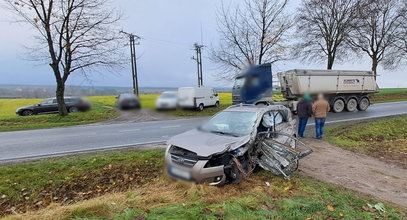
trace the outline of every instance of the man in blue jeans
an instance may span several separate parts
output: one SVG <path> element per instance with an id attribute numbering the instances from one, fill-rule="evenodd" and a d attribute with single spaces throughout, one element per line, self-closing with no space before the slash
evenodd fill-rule
<path id="1" fill-rule="evenodd" d="M 313 114 L 315 118 L 316 137 L 317 139 L 321 139 L 323 137 L 325 121 L 327 114 L 330 110 L 330 106 L 328 102 L 325 99 L 323 94 L 319 94 L 318 96 L 318 100 L 313 104 L 312 109 Z"/>
<path id="2" fill-rule="evenodd" d="M 308 94 L 304 94 L 303 98 L 297 105 L 297 112 L 299 120 L 298 123 L 298 133 L 299 137 L 304 137 L 304 132 L 307 124 L 308 118 L 312 116 L 312 99 L 310 95 Z"/>

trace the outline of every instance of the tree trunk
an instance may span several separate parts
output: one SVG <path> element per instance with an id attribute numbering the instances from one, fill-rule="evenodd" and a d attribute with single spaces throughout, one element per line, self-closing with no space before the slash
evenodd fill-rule
<path id="1" fill-rule="evenodd" d="M 68 115 L 68 112 L 65 104 L 64 97 L 65 86 L 61 79 L 59 80 L 57 80 L 56 98 L 57 99 L 59 115 L 61 116 L 65 116 Z"/>
<path id="2" fill-rule="evenodd" d="M 332 55 L 328 54 L 328 56 L 327 69 L 330 70 L 332 69 L 334 61 L 334 57 Z"/>
<path id="3" fill-rule="evenodd" d="M 377 59 L 373 58 L 372 59 L 372 70 L 374 73 L 374 77 L 376 81 L 377 75 L 377 71 L 378 63 Z"/>

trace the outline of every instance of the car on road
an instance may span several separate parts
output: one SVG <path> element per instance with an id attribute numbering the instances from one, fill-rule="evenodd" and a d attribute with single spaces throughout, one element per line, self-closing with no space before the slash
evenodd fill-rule
<path id="1" fill-rule="evenodd" d="M 199 87 L 182 87 L 178 89 L 178 105 L 180 108 L 189 109 L 196 109 L 200 111 L 203 111 L 205 107 L 213 106 L 215 107 L 219 107 L 220 103 L 218 94 L 211 88 L 201 86 Z"/>
<path id="2" fill-rule="evenodd" d="M 139 99 L 135 94 L 131 93 L 123 93 L 116 97 L 116 107 L 122 110 L 131 109 L 137 109 L 141 108 L 140 100 Z"/>
<path id="3" fill-rule="evenodd" d="M 165 91 L 159 96 L 156 102 L 156 109 L 159 110 L 167 110 L 176 109 L 177 107 L 177 92 L 175 91 Z"/>
<path id="4" fill-rule="evenodd" d="M 246 176 L 253 172 L 255 167 L 258 166 L 275 174 L 289 178 L 291 173 L 297 169 L 299 160 L 312 152 L 310 148 L 296 138 L 296 120 L 292 118 L 290 109 L 281 105 L 261 106 L 239 104 L 241 105 L 232 106 L 214 116 L 201 126 L 197 128 L 175 136 L 169 140 L 165 155 L 166 172 L 173 178 L 191 181 L 198 183 L 206 182 L 212 185 L 222 185 L 226 183 L 238 183 Z"/>
<path id="5" fill-rule="evenodd" d="M 55 98 L 49 98 L 44 100 L 37 104 L 33 105 L 26 106 L 16 109 L 16 114 L 22 116 L 28 116 L 40 114 L 45 114 L 58 113 L 58 108 L 57 99 Z M 73 113 L 71 112 L 85 111 L 89 110 L 91 107 L 91 103 L 88 101 L 84 99 L 77 97 L 65 97 L 64 99 L 68 112 Z"/>

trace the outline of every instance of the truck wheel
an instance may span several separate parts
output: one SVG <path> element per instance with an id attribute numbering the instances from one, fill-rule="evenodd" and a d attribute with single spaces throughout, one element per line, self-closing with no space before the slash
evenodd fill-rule
<path id="1" fill-rule="evenodd" d="M 352 98 L 350 99 L 349 99 L 346 105 L 346 110 L 350 112 L 352 112 L 356 111 L 358 104 L 356 99 Z"/>
<path id="2" fill-rule="evenodd" d="M 218 108 L 220 105 L 218 101 L 215 103 L 215 107 Z"/>
<path id="3" fill-rule="evenodd" d="M 343 100 L 342 99 L 339 99 L 335 100 L 335 101 L 333 105 L 333 110 L 335 113 L 339 113 L 343 111 L 345 106 L 345 104 Z"/>
<path id="4" fill-rule="evenodd" d="M 361 99 L 357 107 L 359 111 L 364 111 L 368 109 L 366 108 L 368 108 L 370 104 L 370 100 L 366 97 L 365 97 Z"/>
<path id="5" fill-rule="evenodd" d="M 198 107 L 199 112 L 200 111 L 203 111 L 204 109 L 204 105 L 201 103 Z"/>

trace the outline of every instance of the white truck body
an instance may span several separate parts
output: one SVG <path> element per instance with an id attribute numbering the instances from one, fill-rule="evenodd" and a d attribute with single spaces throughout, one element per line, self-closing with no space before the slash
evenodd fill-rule
<path id="1" fill-rule="evenodd" d="M 278 73 L 277 74 L 280 82 L 283 95 L 288 100 L 286 104 L 296 111 L 296 100 L 304 94 L 307 93 L 313 95 L 320 93 L 324 94 L 330 103 L 334 112 L 340 112 L 345 109 L 349 111 L 354 111 L 357 109 L 365 111 L 370 104 L 369 94 L 375 93 L 379 91 L 373 72 L 369 71 L 328 70 L 305 70 L 296 69 Z"/>
<path id="2" fill-rule="evenodd" d="M 300 96 L 306 93 L 312 94 L 325 93 L 323 94 L 338 93 L 374 93 L 378 91 L 378 87 L 375 80 L 373 72 L 369 71 L 352 71 L 330 70 L 299 70 L 292 70 L 278 73 L 279 80 L 281 84 L 282 90 L 283 90 L 295 96 Z"/>
<path id="3" fill-rule="evenodd" d="M 213 88 L 203 87 L 182 87 L 178 89 L 178 106 L 182 108 L 199 108 L 197 109 L 202 110 L 204 109 L 200 109 L 200 106 L 205 107 L 211 106 L 215 106 L 219 105 L 219 97 L 217 93 L 215 92 Z"/>

